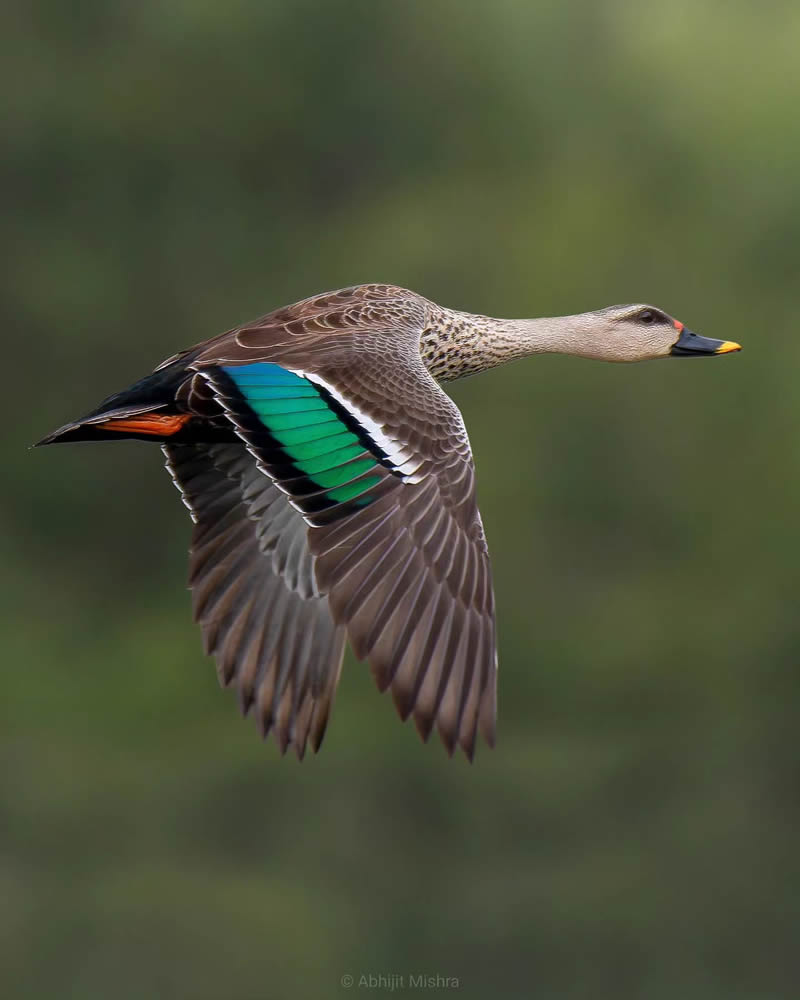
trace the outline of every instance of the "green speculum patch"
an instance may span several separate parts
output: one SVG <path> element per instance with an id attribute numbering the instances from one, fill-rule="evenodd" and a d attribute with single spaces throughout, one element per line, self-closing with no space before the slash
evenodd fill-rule
<path id="1" fill-rule="evenodd" d="M 312 382 L 273 363 L 264 362 L 241 366 L 228 366 L 223 369 L 260 422 L 294 467 L 334 503 L 342 503 L 357 498 L 380 480 L 379 476 L 364 476 L 379 463 L 359 438 L 331 407 Z"/>

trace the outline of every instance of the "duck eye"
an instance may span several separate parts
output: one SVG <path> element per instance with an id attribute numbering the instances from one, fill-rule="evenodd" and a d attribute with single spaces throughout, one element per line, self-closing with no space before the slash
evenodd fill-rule
<path id="1" fill-rule="evenodd" d="M 646 325 L 652 325 L 658 318 L 655 312 L 650 309 L 645 309 L 640 312 L 637 317 L 640 322 Z"/>

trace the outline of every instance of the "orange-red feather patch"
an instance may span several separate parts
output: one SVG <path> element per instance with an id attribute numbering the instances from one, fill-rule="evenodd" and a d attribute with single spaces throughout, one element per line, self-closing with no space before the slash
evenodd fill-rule
<path id="1" fill-rule="evenodd" d="M 112 419 L 96 426 L 111 431 L 128 432 L 151 435 L 161 437 L 168 437 L 180 430 L 191 418 L 191 414 L 143 414 L 133 417 Z"/>

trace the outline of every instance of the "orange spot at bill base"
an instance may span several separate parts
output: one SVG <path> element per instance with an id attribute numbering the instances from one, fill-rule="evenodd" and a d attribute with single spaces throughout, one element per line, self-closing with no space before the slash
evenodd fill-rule
<path id="1" fill-rule="evenodd" d="M 678 320 L 673 320 L 673 324 L 675 328 L 678 332 L 682 332 L 684 328 L 684 324 Z"/>

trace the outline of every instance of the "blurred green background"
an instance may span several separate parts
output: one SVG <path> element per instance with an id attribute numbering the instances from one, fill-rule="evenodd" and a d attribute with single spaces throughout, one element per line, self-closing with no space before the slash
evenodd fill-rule
<path id="1" fill-rule="evenodd" d="M 797 300 L 800 233 L 800 8 L 794 3 L 407 0 L 359 2 L 37 2 L 5 9 L 1 68 L 4 103 L 4 327 L 2 601 L 5 667 L 0 706 L 0 977 L 3 996 L 253 998 L 342 996 L 341 975 L 425 973 L 459 977 L 461 997 L 760 999 L 798 996 L 798 623 Z M 348 658 L 323 753 L 300 764 L 260 741 L 202 655 L 184 584 L 189 521 L 153 447 L 137 442 L 28 451 L 26 446 L 183 347 L 306 294 L 364 281 L 398 282 L 452 307 L 503 316 L 564 314 L 626 301 L 653 301 L 705 335 L 742 341 L 745 353 L 711 362 L 613 366 L 550 356 L 519 363 L 452 387 L 471 433 L 500 609 L 499 744 L 470 766 L 401 725 L 363 666 Z"/>

